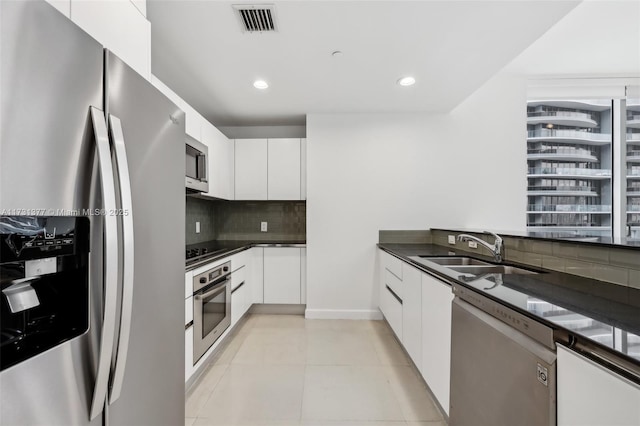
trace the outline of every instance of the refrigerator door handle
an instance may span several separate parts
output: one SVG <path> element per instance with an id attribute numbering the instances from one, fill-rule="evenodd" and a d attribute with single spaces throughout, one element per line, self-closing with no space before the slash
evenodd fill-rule
<path id="1" fill-rule="evenodd" d="M 124 136 L 120 119 L 113 115 L 109 114 L 109 125 L 115 153 L 120 189 L 122 220 L 123 261 L 122 290 L 122 299 L 120 329 L 116 355 L 115 368 L 113 373 L 109 399 L 110 404 L 114 403 L 120 396 L 125 372 L 130 335 L 132 311 L 134 276 L 134 235 L 131 188 Z"/>
<path id="2" fill-rule="evenodd" d="M 110 371 L 113 345 L 115 334 L 118 275 L 118 250 L 117 221 L 114 213 L 117 207 L 116 200 L 115 186 L 107 128 L 103 111 L 91 106 L 90 111 L 96 144 L 99 165 L 103 206 L 106 213 L 103 217 L 104 227 L 104 310 L 97 371 L 90 413 L 90 420 L 96 418 L 103 410 L 105 403 Z"/>

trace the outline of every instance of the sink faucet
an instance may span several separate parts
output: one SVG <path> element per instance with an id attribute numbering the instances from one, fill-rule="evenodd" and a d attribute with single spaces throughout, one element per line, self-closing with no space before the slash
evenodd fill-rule
<path id="1" fill-rule="evenodd" d="M 457 235 L 458 241 L 474 241 L 492 252 L 496 262 L 502 262 L 503 258 L 502 253 L 503 246 L 503 242 L 502 238 L 498 235 L 491 232 L 485 231 L 485 233 L 493 235 L 496 239 L 493 245 L 488 243 L 483 240 L 471 235 L 467 234 L 461 234 Z"/>

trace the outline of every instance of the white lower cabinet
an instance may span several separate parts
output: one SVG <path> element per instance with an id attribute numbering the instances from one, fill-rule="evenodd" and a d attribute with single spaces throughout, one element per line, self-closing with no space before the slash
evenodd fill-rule
<path id="1" fill-rule="evenodd" d="M 402 301 L 386 284 L 381 287 L 380 302 L 380 308 L 385 318 L 396 335 L 402 342 L 403 327 L 402 318 L 403 315 L 402 310 Z"/>
<path id="2" fill-rule="evenodd" d="M 386 320 L 398 338 L 402 341 L 403 327 L 403 320 L 401 292 L 402 288 L 402 281 L 400 277 L 402 276 L 402 264 L 400 260 L 384 251 L 378 250 L 380 266 L 379 272 L 380 276 L 379 295 L 379 307 Z"/>
<path id="3" fill-rule="evenodd" d="M 451 303 L 454 297 L 450 286 L 386 252 L 379 249 L 380 298 L 380 308 L 385 318 L 395 333 L 444 410 L 448 415 L 449 407 L 451 335 Z"/>
<path id="4" fill-rule="evenodd" d="M 301 299 L 300 304 L 306 304 L 307 297 L 306 296 L 306 248 L 301 248 L 300 251 L 301 256 L 300 257 L 301 280 Z"/>
<path id="5" fill-rule="evenodd" d="M 419 270 L 407 264 L 402 264 L 402 270 L 403 279 L 402 284 L 403 291 L 402 318 L 402 343 L 417 368 L 420 369 L 422 362 L 422 272 Z"/>
<path id="6" fill-rule="evenodd" d="M 231 299 L 231 327 L 233 327 L 247 311 L 250 307 L 252 303 L 251 298 L 250 285 L 246 281 L 242 281 L 232 290 Z"/>
<path id="7" fill-rule="evenodd" d="M 450 366 L 451 344 L 451 303 L 454 297 L 450 286 L 431 276 L 423 273 L 422 278 L 422 361 L 420 370 L 425 380 L 445 412 L 449 414 Z"/>
<path id="8" fill-rule="evenodd" d="M 251 268 L 250 277 L 252 301 L 254 303 L 260 304 L 264 303 L 264 247 L 254 247 L 250 249 L 250 262 Z"/>
<path id="9" fill-rule="evenodd" d="M 193 363 L 193 336 L 194 327 L 192 326 L 185 330 L 185 382 L 189 380 L 194 372 L 195 369 Z"/>
<path id="10" fill-rule="evenodd" d="M 604 425 L 635 426 L 640 425 L 640 386 L 631 382 L 596 363 L 558 344 L 557 359 L 557 426 L 599 426 Z"/>
<path id="11" fill-rule="evenodd" d="M 269 304 L 301 304 L 301 249 L 297 247 L 268 247 L 264 249 L 264 303 Z"/>

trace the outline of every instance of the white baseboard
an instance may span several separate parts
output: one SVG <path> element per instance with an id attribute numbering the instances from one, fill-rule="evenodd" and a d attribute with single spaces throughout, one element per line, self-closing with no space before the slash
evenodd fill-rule
<path id="1" fill-rule="evenodd" d="M 310 319 L 340 319 L 363 320 L 382 320 L 383 318 L 382 314 L 378 309 L 374 310 L 346 310 L 324 309 L 307 309 L 305 311 L 305 318 Z"/>
<path id="2" fill-rule="evenodd" d="M 299 315 L 303 315 L 305 312 L 305 305 L 301 304 L 253 304 L 250 309 L 249 312 L 253 314 L 276 314 Z"/>

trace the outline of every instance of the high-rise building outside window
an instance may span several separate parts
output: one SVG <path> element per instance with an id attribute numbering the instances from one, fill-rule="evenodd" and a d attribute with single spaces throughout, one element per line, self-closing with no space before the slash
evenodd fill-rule
<path id="1" fill-rule="evenodd" d="M 528 100 L 527 105 L 527 230 L 530 235 L 548 238 L 571 238 L 579 240 L 610 242 L 640 245 L 640 86 L 607 86 L 606 91 L 597 86 L 595 91 L 615 92 L 602 98 L 600 93 L 590 99 L 549 98 L 549 90 L 544 91 L 544 100 Z M 560 86 L 552 86 L 551 93 Z"/>
<path id="2" fill-rule="evenodd" d="M 552 238 L 602 239 L 612 234 L 612 103 L 611 99 L 596 99 L 592 100 L 563 100 L 529 101 L 527 105 L 527 156 L 528 168 L 527 181 L 527 228 L 531 235 Z"/>
<path id="3" fill-rule="evenodd" d="M 627 170 L 626 176 L 627 180 L 626 189 L 626 204 L 627 210 L 626 215 L 627 241 L 632 242 L 640 242 L 640 99 L 627 99 L 626 104 L 626 150 L 625 150 Z"/>

